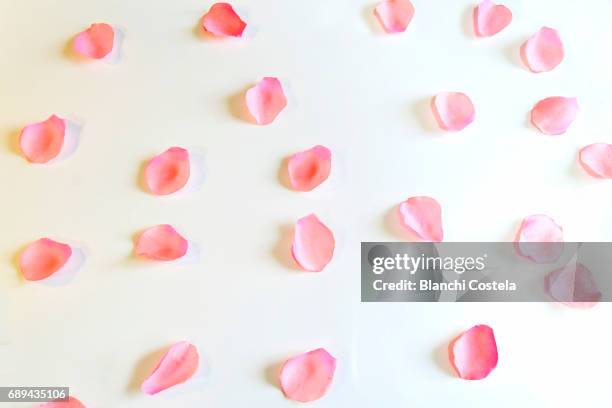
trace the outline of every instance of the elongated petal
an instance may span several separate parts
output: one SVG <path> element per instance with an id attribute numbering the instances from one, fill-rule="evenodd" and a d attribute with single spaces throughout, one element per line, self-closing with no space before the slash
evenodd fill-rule
<path id="1" fill-rule="evenodd" d="M 77 53 L 85 57 L 93 59 L 101 59 L 107 56 L 112 51 L 115 38 L 115 31 L 111 25 L 104 23 L 94 23 L 89 28 L 76 35 L 74 42 L 74 48 Z"/>
<path id="2" fill-rule="evenodd" d="M 185 382 L 195 374 L 199 365 L 199 355 L 195 346 L 187 342 L 183 341 L 173 345 L 161 359 L 156 367 L 147 379 L 142 384 L 141 389 L 145 394 L 153 395 L 171 387 Z"/>
<path id="3" fill-rule="evenodd" d="M 152 193 L 158 195 L 167 195 L 176 192 L 185 186 L 189 179 L 190 175 L 190 163 L 189 152 L 185 149 L 178 147 L 172 147 L 151 159 L 145 169 L 145 178 L 147 186 Z"/>
<path id="4" fill-rule="evenodd" d="M 46 163 L 58 156 L 63 146 L 66 128 L 65 120 L 53 115 L 45 121 L 28 125 L 22 129 L 19 140 L 20 148 L 27 160 L 32 163 Z"/>
<path id="5" fill-rule="evenodd" d="M 300 191 L 311 191 L 326 180 L 329 176 L 331 169 L 331 152 L 328 148 L 318 145 L 310 149 L 297 153 L 290 157 L 288 164 L 288 170 L 290 183 L 293 189 Z"/>
<path id="6" fill-rule="evenodd" d="M 443 240 L 443 232 L 441 211 L 441 207 L 435 199 L 425 196 L 418 196 L 409 198 L 400 204 L 399 209 L 401 223 L 407 228 L 414 233 L 421 239 L 425 241 L 439 242 Z"/>
<path id="7" fill-rule="evenodd" d="M 576 117 L 579 111 L 578 103 L 576 98 L 570 98 L 558 96 L 554 96 L 539 101 L 533 108 L 531 112 L 531 123 L 543 133 L 549 135 L 559 135 L 565 133 Z"/>
<path id="8" fill-rule="evenodd" d="M 31 281 L 36 281 L 44 279 L 50 276 L 64 266 L 72 255 L 72 250 L 70 246 L 47 238 L 42 238 L 28 245 L 21 255 L 19 262 L 21 271 L 25 279 Z"/>
<path id="9" fill-rule="evenodd" d="M 290 399 L 301 402 L 308 402 L 316 400 L 322 397 L 327 391 L 332 383 L 336 366 L 336 359 L 323 348 L 320 348 L 291 358 L 285 362 L 281 369 L 280 376 L 280 382 L 281 388 L 285 396 Z"/>
<path id="10" fill-rule="evenodd" d="M 449 348 L 449 357 L 452 365 L 460 378 L 468 380 L 479 380 L 488 376 L 493 369 L 497 366 L 498 360 L 498 354 L 496 342 L 492 328 L 486 325 L 476 325 L 459 336 L 450 343 Z"/>
<path id="11" fill-rule="evenodd" d="M 44 403 L 38 406 L 38 408 L 86 408 L 84 404 L 80 402 L 77 398 L 70 396 L 67 401 L 56 401 Z"/>
<path id="12" fill-rule="evenodd" d="M 214 3 L 202 19 L 202 25 L 205 30 L 218 37 L 241 37 L 247 25 L 234 10 L 230 4 L 226 3 Z"/>
<path id="13" fill-rule="evenodd" d="M 598 288 L 589 269 L 580 263 L 570 262 L 562 268 L 556 269 L 545 276 L 545 288 L 548 294 L 556 301 L 571 307 L 580 308 L 589 308 L 595 306 L 597 302 L 601 299 L 601 293 Z"/>
<path id="14" fill-rule="evenodd" d="M 460 131 L 474 121 L 475 117 L 475 109 L 473 103 L 466 94 L 458 92 L 444 92 L 435 96 L 432 100 L 432 111 L 439 125 L 443 130 L 452 131 Z"/>
<path id="15" fill-rule="evenodd" d="M 292 247 L 292 254 L 294 259 L 302 269 L 312 272 L 321 272 L 332 259 L 335 247 L 335 240 L 332 231 L 319 220 L 313 213 L 298 220 L 295 227 L 294 240 Z"/>
<path id="16" fill-rule="evenodd" d="M 374 13 L 378 19 L 384 30 L 388 33 L 399 33 L 404 32 L 414 16 L 414 7 L 410 0 L 384 0 L 376 6 Z"/>
<path id="17" fill-rule="evenodd" d="M 136 255 L 148 258 L 153 260 L 166 261 L 175 260 L 182 257 L 187 253 L 188 247 L 188 241 L 184 238 L 170 225 L 164 224 L 148 228 L 141 234 L 136 241 L 135 250 Z"/>
<path id="18" fill-rule="evenodd" d="M 597 143 L 586 146 L 580 150 L 579 159 L 583 167 L 588 173 L 594 177 L 608 179 L 612 178 L 612 145 L 604 143 Z"/>
<path id="19" fill-rule="evenodd" d="M 551 71 L 561 63 L 564 57 L 564 47 L 557 30 L 547 27 L 542 27 L 521 46 L 521 57 L 526 66 L 533 72 L 536 73 Z"/>
<path id="20" fill-rule="evenodd" d="M 504 5 L 496 5 L 490 0 L 483 0 L 479 5 L 475 7 L 473 15 L 474 19 L 474 30 L 477 36 L 484 37 L 492 36 L 498 33 L 508 26 L 512 20 L 512 12 Z"/>
<path id="21" fill-rule="evenodd" d="M 532 215 L 523 219 L 522 223 L 517 233 L 515 246 L 519 254 L 537 263 L 552 263 L 559 259 L 564 249 L 563 230 L 553 219 L 545 215 Z"/>
<path id="22" fill-rule="evenodd" d="M 246 91 L 246 104 L 249 111 L 252 116 L 258 125 L 266 125 L 272 123 L 278 115 L 287 105 L 287 100 L 280 82 L 277 78 L 271 77 L 264 77 L 258 84 Z"/>

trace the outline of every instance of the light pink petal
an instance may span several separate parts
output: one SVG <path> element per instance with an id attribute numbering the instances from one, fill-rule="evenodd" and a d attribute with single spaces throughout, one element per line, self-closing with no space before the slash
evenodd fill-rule
<path id="1" fill-rule="evenodd" d="M 178 147 L 172 147 L 151 159 L 145 169 L 145 180 L 149 189 L 153 194 L 160 195 L 167 195 L 176 192 L 185 186 L 189 179 L 190 175 L 190 167 L 189 152 L 185 149 Z"/>
<path id="2" fill-rule="evenodd" d="M 612 145 L 604 143 L 597 143 L 586 146 L 580 150 L 579 157 L 580 162 L 585 170 L 594 177 L 601 178 L 612 178 Z"/>
<path id="3" fill-rule="evenodd" d="M 38 408 L 86 408 L 84 404 L 77 399 L 72 396 L 68 398 L 68 401 L 57 401 L 44 403 L 38 406 Z"/>
<path id="4" fill-rule="evenodd" d="M 290 399 L 301 402 L 308 402 L 316 400 L 322 397 L 327 391 L 331 385 L 333 379 L 336 366 L 336 359 L 323 348 L 320 348 L 291 358 L 285 362 L 281 369 L 279 381 L 281 388 L 285 396 Z"/>
<path id="5" fill-rule="evenodd" d="M 205 30 L 216 36 L 223 37 L 241 37 L 246 27 L 246 24 L 234 10 L 230 4 L 226 3 L 215 3 L 203 17 L 202 20 L 202 25 Z"/>
<path id="6" fill-rule="evenodd" d="M 547 27 L 543 27 L 526 41 L 521 48 L 521 57 L 526 66 L 533 72 L 536 73 L 551 71 L 561 63 L 564 57 L 564 48 L 558 32 L 554 29 Z"/>
<path id="7" fill-rule="evenodd" d="M 400 222 L 411 231 L 415 233 L 419 238 L 425 241 L 440 242 L 443 240 L 443 233 L 441 211 L 441 207 L 435 199 L 425 196 L 410 197 L 399 205 Z"/>
<path id="8" fill-rule="evenodd" d="M 488 376 L 493 369 L 497 366 L 498 358 L 498 353 L 495 339 L 493 329 L 486 325 L 476 325 L 465 332 L 452 341 L 449 346 L 449 355 L 450 361 L 460 378 L 468 380 L 479 380 Z"/>
<path id="9" fill-rule="evenodd" d="M 166 261 L 175 260 L 185 255 L 188 249 L 188 241 L 184 238 L 170 225 L 164 224 L 148 228 L 136 239 L 135 250 L 136 255 L 142 256 L 154 260 Z"/>
<path id="10" fill-rule="evenodd" d="M 258 125 L 266 125 L 272 123 L 280 112 L 287 106 L 287 100 L 280 82 L 276 77 L 265 77 L 256 85 L 246 91 L 246 104 L 249 111 L 252 116 Z"/>
<path id="11" fill-rule="evenodd" d="M 199 364 L 199 355 L 195 346 L 187 342 L 183 341 L 172 345 L 168 351 L 161 359 L 156 367 L 147 379 L 142 383 L 141 390 L 147 394 L 152 395 L 176 385 L 183 383 L 192 377 L 197 371 Z"/>
<path id="12" fill-rule="evenodd" d="M 310 191 L 318 186 L 328 178 L 331 170 L 331 152 L 328 148 L 318 145 L 310 149 L 297 153 L 290 157 L 288 164 L 288 170 L 290 183 L 293 189 L 300 191 Z"/>
<path id="13" fill-rule="evenodd" d="M 484 37 L 492 36 L 498 33 L 510 24 L 512 20 L 512 13 L 505 5 L 496 5 L 490 0 L 484 0 L 477 6 L 474 9 L 473 15 L 474 19 L 474 30 L 477 36 Z"/>
<path id="14" fill-rule="evenodd" d="M 294 259 L 302 269 L 312 272 L 321 272 L 331 260 L 333 256 L 335 245 L 335 240 L 332 231 L 319 220 L 313 213 L 298 220 L 295 227 L 294 240 L 292 247 L 292 254 Z"/>
<path id="15" fill-rule="evenodd" d="M 531 123 L 543 133 L 549 135 L 559 135 L 565 133 L 576 117 L 579 111 L 577 99 L 572 97 L 570 98 L 558 96 L 554 96 L 539 101 L 533 108 L 531 112 Z"/>
<path id="16" fill-rule="evenodd" d="M 30 244 L 26 248 L 21 254 L 19 262 L 21 271 L 25 279 L 31 281 L 36 281 L 44 279 L 56 272 L 63 267 L 72 255 L 72 250 L 70 246 L 47 238 L 42 238 Z"/>
<path id="17" fill-rule="evenodd" d="M 95 23 L 88 28 L 77 35 L 74 40 L 74 48 L 76 52 L 88 58 L 95 59 L 101 59 L 108 55 L 112 51 L 115 37 L 115 33 L 113 27 L 105 23 Z"/>
<path id="18" fill-rule="evenodd" d="M 474 121 L 475 117 L 475 109 L 473 103 L 466 94 L 458 92 L 444 92 L 435 96 L 432 100 L 432 110 L 439 125 L 443 130 L 452 131 L 460 131 Z"/>
<path id="19" fill-rule="evenodd" d="M 53 115 L 45 121 L 28 125 L 22 129 L 19 140 L 20 149 L 28 161 L 34 163 L 46 163 L 58 156 L 63 146 L 66 128 L 65 120 Z"/>
<path id="20" fill-rule="evenodd" d="M 557 269 L 549 273 L 545 278 L 545 287 L 547 292 L 555 301 L 560 302 L 568 306 L 578 308 L 589 308 L 595 306 L 597 302 L 601 299 L 601 293 L 598 288 L 589 269 L 580 263 L 570 262 L 562 268 Z"/>
<path id="21" fill-rule="evenodd" d="M 404 32 L 412 19 L 415 11 L 413 5 L 410 0 L 384 0 L 376 6 L 374 13 L 380 22 L 384 30 L 388 33 L 399 33 Z"/>
<path id="22" fill-rule="evenodd" d="M 525 257 L 537 263 L 552 263 L 559 259 L 564 249 L 563 230 L 553 219 L 545 215 L 533 215 L 524 218 L 516 236 L 515 243 L 515 247 L 520 255 Z"/>

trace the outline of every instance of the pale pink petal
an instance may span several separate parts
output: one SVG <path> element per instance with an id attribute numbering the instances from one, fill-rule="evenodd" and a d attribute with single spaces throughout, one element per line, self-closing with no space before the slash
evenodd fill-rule
<path id="1" fill-rule="evenodd" d="M 77 35 L 74 40 L 74 48 L 76 52 L 88 58 L 95 59 L 101 59 L 108 55 L 112 51 L 115 38 L 115 31 L 111 25 L 104 23 L 95 23 L 88 28 Z"/>
<path id="2" fill-rule="evenodd" d="M 313 213 L 298 220 L 295 225 L 294 240 L 292 247 L 292 254 L 294 259 L 302 269 L 312 272 L 321 272 L 332 259 L 335 247 L 335 240 L 332 231 L 319 220 Z"/>
<path id="3" fill-rule="evenodd" d="M 34 163 L 46 163 L 58 156 L 63 146 L 64 142 L 66 128 L 66 124 L 65 120 L 53 115 L 45 121 L 28 125 L 22 129 L 19 140 L 20 149 L 28 161 Z"/>
<path id="4" fill-rule="evenodd" d="M 444 92 L 435 96 L 432 100 L 432 110 L 439 125 L 443 130 L 452 131 L 460 131 L 474 121 L 475 117 L 475 109 L 473 103 L 466 94 L 458 92 Z"/>
<path id="5" fill-rule="evenodd" d="M 612 178 L 612 145 L 604 143 L 597 143 L 586 146 L 580 150 L 579 157 L 580 162 L 585 170 L 591 175 L 598 178 Z"/>
<path id="6" fill-rule="evenodd" d="M 252 116 L 258 125 L 266 125 L 272 123 L 280 112 L 287 106 L 287 100 L 282 85 L 278 79 L 274 77 L 265 77 L 256 85 L 246 91 L 246 104 L 249 111 Z"/>
<path id="7" fill-rule="evenodd" d="M 141 256 L 154 260 L 166 261 L 175 260 L 185 255 L 188 249 L 188 241 L 184 238 L 171 226 L 166 224 L 162 224 L 147 229 L 138 236 L 135 245 L 135 254 Z"/>
<path id="8" fill-rule="evenodd" d="M 376 6 L 374 13 L 378 19 L 384 30 L 388 33 L 399 33 L 404 32 L 414 16 L 414 7 L 410 0 L 384 0 Z"/>
<path id="9" fill-rule="evenodd" d="M 202 18 L 202 25 L 205 30 L 216 36 L 223 37 L 241 37 L 246 27 L 246 24 L 234 10 L 230 4 L 226 3 L 214 3 L 207 13 Z"/>
<path id="10" fill-rule="evenodd" d="M 515 241 L 515 247 L 519 254 L 537 263 L 552 263 L 559 259 L 564 249 L 563 230 L 553 219 L 545 215 L 534 215 L 524 218 L 518 231 Z"/>
<path id="11" fill-rule="evenodd" d="M 21 271 L 25 279 L 31 281 L 36 281 L 44 279 L 50 276 L 63 267 L 72 255 L 72 250 L 69 245 L 52 240 L 48 238 L 42 238 L 28 245 L 21 255 L 19 261 Z"/>
<path id="12" fill-rule="evenodd" d="M 56 401 L 44 403 L 38 406 L 38 408 L 86 408 L 84 404 L 74 397 L 70 396 L 67 401 Z"/>
<path id="13" fill-rule="evenodd" d="M 521 47 L 521 56 L 524 63 L 532 72 L 537 73 L 551 71 L 561 63 L 564 57 L 564 48 L 558 32 L 554 29 L 547 27 L 543 27 L 526 41 Z"/>
<path id="14" fill-rule="evenodd" d="M 486 325 L 476 325 L 465 332 L 452 341 L 449 346 L 449 354 L 450 362 L 460 378 L 468 380 L 479 380 L 488 376 L 493 369 L 497 366 L 498 360 L 498 354 L 496 342 L 492 328 Z"/>
<path id="15" fill-rule="evenodd" d="M 576 117 L 579 111 L 577 99 L 572 97 L 570 98 L 558 96 L 554 96 L 539 101 L 533 108 L 531 112 L 531 121 L 534 126 L 543 133 L 549 135 L 559 135 L 565 133 Z"/>
<path id="16" fill-rule="evenodd" d="M 293 357 L 287 360 L 281 368 L 279 381 L 282 390 L 285 396 L 290 399 L 301 402 L 308 402 L 316 400 L 324 396 L 332 383 L 336 366 L 336 359 L 323 348 L 321 348 Z"/>
<path id="17" fill-rule="evenodd" d="M 189 152 L 185 149 L 178 147 L 172 147 L 161 153 L 150 160 L 145 169 L 145 180 L 149 189 L 153 194 L 160 195 L 167 195 L 176 192 L 185 186 L 189 179 L 190 175 L 190 165 Z"/>
<path id="18" fill-rule="evenodd" d="M 187 342 L 183 341 L 172 345 L 165 355 L 161 359 L 151 374 L 142 384 L 141 389 L 144 393 L 151 395 L 155 394 L 176 385 L 183 383 L 192 377 L 197 371 L 199 364 L 199 355 L 195 346 Z"/>
<path id="19" fill-rule="evenodd" d="M 549 273 L 545 278 L 545 287 L 548 294 L 556 301 L 571 307 L 580 308 L 589 308 L 595 306 L 597 302 L 601 299 L 601 293 L 598 288 L 589 269 L 580 263 L 570 262 L 562 268 L 557 269 Z"/>
<path id="20" fill-rule="evenodd" d="M 474 8 L 473 16 L 474 20 L 474 30 L 477 36 L 484 37 L 492 36 L 498 33 L 510 24 L 512 20 L 512 12 L 504 5 L 496 5 L 490 0 L 483 0 L 479 5 Z"/>
<path id="21" fill-rule="evenodd" d="M 443 232 L 441 212 L 441 207 L 435 199 L 425 196 L 410 197 L 399 205 L 400 222 L 411 231 L 415 233 L 419 238 L 425 241 L 440 242 L 443 240 Z"/>
<path id="22" fill-rule="evenodd" d="M 331 169 L 331 152 L 328 148 L 318 145 L 312 148 L 295 154 L 288 159 L 288 166 L 289 180 L 292 188 L 298 191 L 310 191 L 325 181 L 329 176 Z"/>

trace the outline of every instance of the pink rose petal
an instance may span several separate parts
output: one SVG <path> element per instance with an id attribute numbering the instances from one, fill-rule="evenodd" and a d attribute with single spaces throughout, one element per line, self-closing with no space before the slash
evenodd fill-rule
<path id="1" fill-rule="evenodd" d="M 142 383 L 141 390 L 148 395 L 153 395 L 171 387 L 185 382 L 195 374 L 199 365 L 199 355 L 195 346 L 187 342 L 183 341 L 172 345 L 168 351 L 161 359 L 156 367 L 147 379 Z"/>
<path id="2" fill-rule="evenodd" d="M 247 25 L 234 10 L 230 4 L 226 3 L 214 3 L 207 13 L 202 18 L 202 25 L 205 31 L 219 37 L 241 37 Z"/>
<path id="3" fill-rule="evenodd" d="M 331 385 L 333 379 L 336 366 L 336 359 L 323 348 L 321 348 L 290 358 L 282 366 L 279 379 L 281 388 L 285 396 L 290 399 L 301 402 L 308 402 L 316 400 L 324 396 Z"/>
<path id="4" fill-rule="evenodd" d="M 258 125 L 266 125 L 272 123 L 280 112 L 287 106 L 287 100 L 280 82 L 277 78 L 271 77 L 265 77 L 256 85 L 246 91 L 246 104 L 249 111 L 252 116 Z"/>
<path id="5" fill-rule="evenodd" d="M 19 262 L 20 269 L 25 279 L 31 281 L 36 281 L 44 279 L 50 276 L 64 266 L 72 255 L 72 250 L 70 246 L 47 238 L 42 238 L 28 245 L 26 249 L 21 254 Z"/>
<path id="6" fill-rule="evenodd" d="M 452 131 L 460 131 L 474 121 L 475 117 L 475 109 L 473 104 L 469 97 L 463 93 L 457 92 L 444 92 L 435 96 L 432 100 L 432 110 L 439 125 L 443 130 Z"/>
<path id="7" fill-rule="evenodd" d="M 76 36 L 74 40 L 74 50 L 83 56 L 93 59 L 101 59 L 108 55 L 112 51 L 115 38 L 115 33 L 113 27 L 105 23 L 98 23 L 90 25 L 90 27 Z"/>
<path id="8" fill-rule="evenodd" d="M 482 37 L 489 37 L 498 33 L 508 26 L 512 20 L 512 13 L 505 5 L 496 5 L 490 0 L 483 0 L 479 5 L 474 8 L 473 16 L 474 18 L 474 30 L 477 36 Z"/>
<path id="9" fill-rule="evenodd" d="M 604 143 L 596 143 L 587 146 L 581 149 L 579 155 L 580 163 L 587 172 L 594 177 L 608 179 L 612 178 L 612 145 Z"/>
<path id="10" fill-rule="evenodd" d="M 421 239 L 425 241 L 440 242 L 443 240 L 443 233 L 441 211 L 441 207 L 435 199 L 425 196 L 418 196 L 409 198 L 400 204 L 399 208 L 400 220 L 403 225 L 418 236 Z"/>
<path id="11" fill-rule="evenodd" d="M 86 408 L 84 404 L 74 397 L 70 396 L 67 401 L 56 401 L 44 403 L 38 406 L 38 408 Z"/>
<path id="12" fill-rule="evenodd" d="M 553 219 L 545 215 L 534 215 L 524 218 L 517 234 L 515 241 L 515 247 L 519 255 L 523 256 L 537 263 L 551 263 L 557 261 L 561 255 L 564 249 L 563 230 Z"/>
<path id="13" fill-rule="evenodd" d="M 172 147 L 151 159 L 145 169 L 145 178 L 147 186 L 152 193 L 158 195 L 167 195 L 176 192 L 185 186 L 189 179 L 190 175 L 190 165 L 189 152 L 185 149 L 178 147 Z"/>
<path id="14" fill-rule="evenodd" d="M 182 257 L 187 253 L 188 247 L 188 241 L 184 238 L 170 225 L 164 224 L 148 228 L 137 238 L 135 245 L 135 251 L 136 255 L 145 257 L 153 260 L 166 261 L 175 260 Z"/>
<path id="15" fill-rule="evenodd" d="M 315 272 L 321 272 L 331 260 L 333 256 L 335 245 L 335 240 L 332 231 L 319 220 L 314 213 L 300 219 L 296 222 L 292 252 L 293 257 L 300 267 L 306 271 Z"/>
<path id="16" fill-rule="evenodd" d="M 331 169 L 331 152 L 328 148 L 318 145 L 310 149 L 297 153 L 290 157 L 288 164 L 289 181 L 293 189 L 299 191 L 311 191 L 325 181 L 329 176 Z"/>
<path id="17" fill-rule="evenodd" d="M 536 73 L 551 71 L 561 63 L 564 57 L 564 47 L 557 31 L 551 28 L 543 27 L 526 41 L 521 48 L 521 57 L 526 66 L 533 72 Z"/>
<path id="18" fill-rule="evenodd" d="M 570 262 L 562 268 L 557 269 L 549 273 L 545 278 L 545 288 L 548 294 L 556 301 L 571 307 L 580 308 L 589 308 L 594 307 L 601 298 L 601 293 L 598 288 L 589 269 L 580 263 Z"/>
<path id="19" fill-rule="evenodd" d="M 539 101 L 533 108 L 531 112 L 531 121 L 534 126 L 543 133 L 549 135 L 559 135 L 565 133 L 576 117 L 579 111 L 578 103 L 576 98 L 570 98 L 558 96 L 554 96 Z"/>
<path id="20" fill-rule="evenodd" d="M 32 163 L 46 163 L 58 156 L 62 149 L 64 142 L 66 128 L 66 124 L 65 120 L 53 115 L 45 121 L 28 125 L 22 129 L 19 140 L 20 148 L 27 160 Z"/>
<path id="21" fill-rule="evenodd" d="M 488 376 L 493 369 L 497 366 L 498 360 L 498 353 L 495 339 L 493 329 L 486 325 L 476 325 L 465 332 L 452 341 L 449 346 L 449 358 L 452 365 L 460 378 L 468 380 L 479 380 Z"/>
<path id="22" fill-rule="evenodd" d="M 384 30 L 388 33 L 399 33 L 404 32 L 411 21 L 415 12 L 413 4 L 408 0 L 384 0 L 376 6 L 374 13 L 378 19 Z"/>

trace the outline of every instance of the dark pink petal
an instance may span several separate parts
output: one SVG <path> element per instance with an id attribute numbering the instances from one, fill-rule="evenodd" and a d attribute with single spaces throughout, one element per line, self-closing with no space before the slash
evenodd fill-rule
<path id="1" fill-rule="evenodd" d="M 412 19 L 415 11 L 413 5 L 410 0 L 384 0 L 376 6 L 374 13 L 380 22 L 384 30 L 388 33 L 399 33 L 404 32 Z"/>
<path id="2" fill-rule="evenodd" d="M 74 397 L 70 396 L 67 401 L 59 401 L 49 402 L 39 405 L 38 408 L 86 408 L 84 404 L 82 404 L 79 400 Z"/>
<path id="3" fill-rule="evenodd" d="M 164 224 L 148 228 L 136 239 L 135 250 L 136 255 L 142 256 L 154 260 L 166 261 L 175 260 L 185 255 L 188 249 L 188 241 L 184 238 L 170 225 Z"/>
<path id="4" fill-rule="evenodd" d="M 449 348 L 449 357 L 452 365 L 460 378 L 468 380 L 479 380 L 488 376 L 493 369 L 497 366 L 498 358 L 498 353 L 495 338 L 492 328 L 486 325 L 476 325 L 459 336 L 450 343 Z"/>
<path id="5" fill-rule="evenodd" d="M 145 178 L 147 186 L 152 193 L 158 195 L 167 195 L 176 192 L 185 186 L 190 176 L 190 167 L 189 152 L 185 149 L 178 147 L 172 147 L 151 159 L 145 169 Z"/>
<path id="6" fill-rule="evenodd" d="M 301 402 L 308 402 L 316 400 L 324 396 L 331 384 L 333 379 L 336 366 L 336 359 L 323 348 L 321 348 L 293 357 L 286 361 L 282 367 L 279 378 L 282 391 L 287 398 Z"/>
<path id="7" fill-rule="evenodd" d="M 473 16 L 474 18 L 474 30 L 477 36 L 484 37 L 492 36 L 498 33 L 510 24 L 512 20 L 512 13 L 505 5 L 496 5 L 490 0 L 483 0 L 479 5 L 474 8 Z"/>
<path id="8" fill-rule="evenodd" d="M 475 109 L 473 104 L 469 97 L 463 93 L 457 92 L 444 92 L 435 96 L 432 100 L 432 110 L 439 125 L 443 130 L 452 131 L 460 131 L 474 121 L 475 117 Z"/>
<path id="9" fill-rule="evenodd" d="M 440 242 L 443 240 L 443 233 L 441 211 L 441 207 L 435 199 L 425 196 L 418 196 L 409 198 L 400 204 L 399 209 L 401 223 L 407 228 L 414 233 L 421 239 L 425 241 Z"/>
<path id="10" fill-rule="evenodd" d="M 280 82 L 277 78 L 271 77 L 265 77 L 256 85 L 246 91 L 246 104 L 249 111 L 252 116 L 258 125 L 266 125 L 272 123 L 277 116 L 287 105 L 287 100 Z"/>
<path id="11" fill-rule="evenodd" d="M 537 73 L 551 71 L 561 63 L 564 57 L 564 47 L 557 31 L 548 27 L 543 27 L 526 41 L 521 48 L 521 56 L 524 63 L 532 72 Z"/>
<path id="12" fill-rule="evenodd" d="M 329 176 L 331 169 L 331 152 L 328 148 L 318 145 L 310 149 L 297 153 L 290 157 L 288 164 L 288 170 L 290 183 L 293 189 L 300 191 L 310 191 L 326 180 Z"/>
<path id="13" fill-rule="evenodd" d="M 234 10 L 230 4 L 226 3 L 214 3 L 202 19 L 202 25 L 205 30 L 216 36 L 223 37 L 241 37 L 246 26 L 246 24 Z"/>
<path id="14" fill-rule="evenodd" d="M 524 218 L 517 234 L 515 241 L 515 247 L 519 254 L 537 263 L 552 263 L 559 259 L 564 249 L 563 230 L 553 219 L 545 215 L 534 215 Z"/>
<path id="15" fill-rule="evenodd" d="M 70 246 L 47 238 L 42 238 L 30 244 L 22 253 L 20 257 L 19 263 L 21 271 L 25 279 L 31 281 L 36 281 L 44 279 L 50 276 L 63 267 L 72 255 L 72 250 Z"/>
<path id="16" fill-rule="evenodd" d="M 533 108 L 531 112 L 531 123 L 543 133 L 549 135 L 559 135 L 565 133 L 576 117 L 579 111 L 577 99 L 572 97 L 570 98 L 558 96 L 554 96 L 539 101 Z"/>
<path id="17" fill-rule="evenodd" d="M 562 268 L 550 272 L 545 278 L 545 288 L 548 294 L 556 301 L 571 307 L 580 308 L 589 308 L 595 306 L 597 302 L 601 299 L 601 293 L 598 288 L 589 269 L 580 263 L 570 262 Z"/>
<path id="18" fill-rule="evenodd" d="M 183 341 L 173 345 L 161 359 L 156 367 L 147 379 L 142 383 L 141 390 L 147 394 L 152 395 L 176 385 L 183 383 L 192 377 L 197 371 L 199 364 L 199 355 L 195 346 L 187 342 Z"/>
<path id="19" fill-rule="evenodd" d="M 65 120 L 53 115 L 45 121 L 28 125 L 22 129 L 19 140 L 20 148 L 27 160 L 33 163 L 46 163 L 58 156 L 63 146 L 66 128 Z"/>
<path id="20" fill-rule="evenodd" d="M 295 227 L 294 240 L 292 247 L 292 254 L 294 259 L 302 269 L 312 272 L 321 272 L 332 259 L 335 247 L 335 240 L 332 231 L 319 220 L 313 213 L 298 220 Z"/>
<path id="21" fill-rule="evenodd" d="M 115 33 L 113 27 L 105 23 L 97 23 L 90 26 L 90 27 L 76 36 L 74 40 L 74 48 L 76 52 L 88 58 L 95 59 L 101 59 L 108 55 L 112 51 L 115 38 Z"/>
<path id="22" fill-rule="evenodd" d="M 586 146 L 580 150 L 579 157 L 580 162 L 585 170 L 594 177 L 601 178 L 612 178 L 612 145 L 604 143 L 597 143 Z"/>

